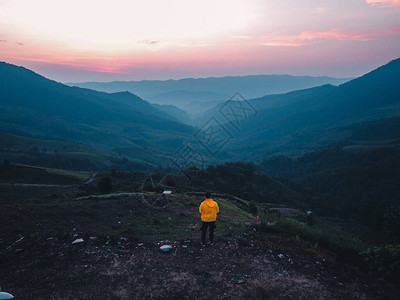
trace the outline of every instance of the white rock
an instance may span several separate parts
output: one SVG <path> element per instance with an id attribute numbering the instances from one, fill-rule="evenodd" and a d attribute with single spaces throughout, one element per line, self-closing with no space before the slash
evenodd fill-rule
<path id="1" fill-rule="evenodd" d="M 0 298 L 1 300 L 14 299 L 14 296 L 10 294 L 5 292 L 1 292 L 1 287 L 0 290 Z"/>
<path id="2" fill-rule="evenodd" d="M 172 249 L 172 245 L 164 245 L 160 247 L 160 250 L 163 252 L 168 252 Z"/>
<path id="3" fill-rule="evenodd" d="M 85 241 L 81 238 L 75 240 L 71 243 L 74 244 L 81 243 Z"/>

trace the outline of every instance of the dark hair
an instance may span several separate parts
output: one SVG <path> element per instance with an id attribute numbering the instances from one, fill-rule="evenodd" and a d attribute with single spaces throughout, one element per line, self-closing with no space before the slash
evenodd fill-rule
<path id="1" fill-rule="evenodd" d="M 211 193 L 210 192 L 206 192 L 205 195 L 205 196 L 207 199 L 211 198 Z"/>

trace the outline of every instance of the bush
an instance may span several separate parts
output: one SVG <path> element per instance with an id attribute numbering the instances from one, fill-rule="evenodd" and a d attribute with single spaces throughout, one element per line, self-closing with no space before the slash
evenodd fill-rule
<path id="1" fill-rule="evenodd" d="M 307 214 L 306 219 L 306 224 L 311 227 L 315 225 L 316 224 L 316 220 L 315 216 L 311 213 L 312 214 Z"/>
<path id="2" fill-rule="evenodd" d="M 313 226 L 311 227 L 304 223 L 289 217 L 283 217 L 276 214 L 267 214 L 263 219 L 259 228 L 261 232 L 278 232 L 287 234 L 294 237 L 299 237 L 313 243 L 318 243 L 320 246 L 338 253 L 338 258 L 343 261 L 349 261 L 357 265 L 361 262 L 358 253 L 366 248 L 364 243 L 340 230 L 324 223 L 314 216 L 313 222 Z"/>
<path id="3" fill-rule="evenodd" d="M 164 181 L 164 184 L 167 186 L 172 187 L 176 187 L 177 185 L 173 177 L 171 176 L 167 176 Z"/>
<path id="4" fill-rule="evenodd" d="M 393 238 L 398 242 L 400 241 L 400 206 L 392 206 L 392 207 L 388 209 L 384 216 L 384 220 L 383 225 L 385 231 Z"/>
<path id="5" fill-rule="evenodd" d="M 103 194 L 107 194 L 112 192 L 113 187 L 112 183 L 112 179 L 108 176 L 100 179 L 97 185 L 97 190 L 98 188 L 99 193 Z"/>
<path id="6" fill-rule="evenodd" d="M 370 248 L 363 252 L 361 252 L 361 256 L 371 272 L 383 276 L 387 280 L 391 281 L 400 282 L 400 245 L 387 245 L 383 246 Z"/>
<path id="7" fill-rule="evenodd" d="M 3 167 L 5 168 L 9 168 L 11 165 L 10 161 L 8 159 L 4 159 L 6 160 L 3 160 Z"/>
<path id="8" fill-rule="evenodd" d="M 249 205 L 249 211 L 253 216 L 257 216 L 258 212 L 257 206 L 255 205 L 254 201 L 251 201 Z"/>

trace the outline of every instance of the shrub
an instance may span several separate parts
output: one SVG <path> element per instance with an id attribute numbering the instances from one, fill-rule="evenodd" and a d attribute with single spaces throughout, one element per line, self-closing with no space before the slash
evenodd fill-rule
<path id="1" fill-rule="evenodd" d="M 109 176 L 101 178 L 97 184 L 97 188 L 100 194 L 105 194 L 111 193 L 113 187 L 112 183 L 112 179 Z"/>
<path id="2" fill-rule="evenodd" d="M 164 181 L 164 184 L 167 186 L 171 187 L 175 187 L 177 186 L 176 182 L 172 176 L 167 176 Z"/>
<path id="3" fill-rule="evenodd" d="M 3 161 L 3 167 L 5 168 L 9 168 L 11 164 L 10 161 L 11 160 L 6 159 L 4 160 Z"/>
<path id="4" fill-rule="evenodd" d="M 255 205 L 254 201 L 251 201 L 249 205 L 249 211 L 253 216 L 257 216 L 258 212 L 257 206 Z"/>
<path id="5" fill-rule="evenodd" d="M 398 242 L 400 241 L 400 206 L 392 206 L 392 207 L 388 209 L 384 216 L 384 220 L 383 225 L 385 231 L 393 238 Z"/>
<path id="6" fill-rule="evenodd" d="M 363 252 L 361 252 L 361 256 L 371 272 L 375 274 L 382 275 L 387 280 L 398 282 L 400 282 L 400 245 L 385 245 L 383 246 L 370 248 Z"/>
<path id="7" fill-rule="evenodd" d="M 306 219 L 306 221 L 307 225 L 311 227 L 315 225 L 316 224 L 316 220 L 315 216 L 311 213 L 312 214 L 307 214 Z"/>
<path id="8" fill-rule="evenodd" d="M 288 234 L 294 237 L 299 237 L 314 243 L 318 243 L 320 246 L 338 253 L 338 259 L 351 262 L 358 265 L 360 261 L 358 253 L 366 248 L 362 242 L 340 230 L 324 223 L 315 217 L 313 220 L 313 226 L 311 227 L 304 223 L 298 221 L 292 218 L 284 217 L 274 214 L 267 214 L 264 218 L 260 225 L 260 232 L 279 232 Z"/>

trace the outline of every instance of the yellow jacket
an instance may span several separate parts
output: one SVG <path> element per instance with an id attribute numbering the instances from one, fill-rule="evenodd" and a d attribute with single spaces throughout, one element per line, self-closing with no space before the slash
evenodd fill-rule
<path id="1" fill-rule="evenodd" d="M 199 208 L 199 212 L 201 213 L 201 220 L 204 222 L 212 222 L 216 221 L 217 215 L 218 211 L 219 213 L 219 208 L 217 203 L 212 199 L 205 199 L 201 204 Z"/>

